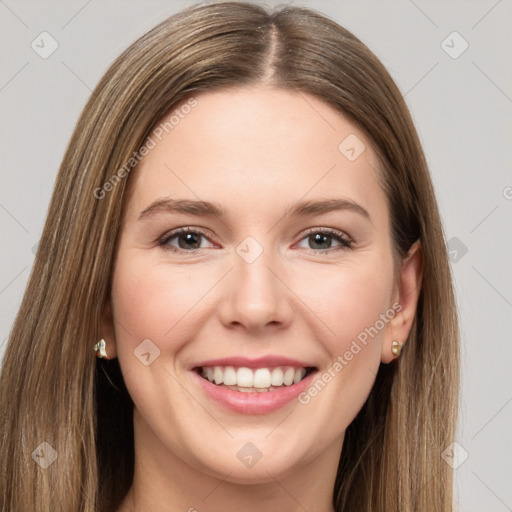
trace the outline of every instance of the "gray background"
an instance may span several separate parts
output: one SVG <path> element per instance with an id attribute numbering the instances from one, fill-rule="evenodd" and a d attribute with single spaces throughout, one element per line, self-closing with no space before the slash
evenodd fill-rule
<path id="1" fill-rule="evenodd" d="M 425 0 L 349 1 L 294 0 L 293 4 L 311 7 L 325 13 L 360 37 L 380 58 L 400 87 L 412 112 L 429 163 L 442 214 L 456 282 L 462 332 L 463 391 L 456 450 L 444 453 L 445 460 L 455 466 L 456 492 L 460 511 L 512 511 L 512 427 L 512 347 L 510 333 L 512 326 L 512 239 L 511 235 L 512 215 L 512 1 L 504 0 L 429 2 Z M 178 1 L 144 1 L 99 0 L 38 2 L 0 0 L 0 131 L 0 239 L 0 358 L 32 267 L 34 250 L 40 235 L 56 173 L 76 120 L 94 86 L 116 56 L 137 37 L 168 16 L 193 2 Z M 51 41 L 38 36 L 45 30 L 59 43 L 55 52 L 44 60 L 31 46 L 32 41 L 49 50 Z"/>

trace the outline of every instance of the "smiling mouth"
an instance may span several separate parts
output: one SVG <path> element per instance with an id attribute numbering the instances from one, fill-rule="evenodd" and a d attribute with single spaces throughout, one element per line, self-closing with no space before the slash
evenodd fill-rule
<path id="1" fill-rule="evenodd" d="M 224 387 L 236 391 L 250 393 L 259 392 L 271 392 L 297 384 L 309 375 L 317 370 L 315 367 L 304 367 L 282 366 L 258 368 L 239 367 L 229 366 L 206 366 L 195 368 L 195 371 L 206 380 L 219 387 Z"/>

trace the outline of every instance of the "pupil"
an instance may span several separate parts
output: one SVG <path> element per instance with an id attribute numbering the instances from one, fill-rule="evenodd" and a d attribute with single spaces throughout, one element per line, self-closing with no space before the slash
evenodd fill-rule
<path id="1" fill-rule="evenodd" d="M 329 247 L 331 240 L 331 236 L 319 233 L 312 235 L 314 244 L 324 245 L 324 247 L 312 247 L 315 248 L 325 249 L 329 248 Z"/>
<path id="2" fill-rule="evenodd" d="M 195 248 L 199 248 L 200 244 L 200 241 L 198 241 L 198 234 L 188 233 L 179 237 L 179 244 L 180 248 L 184 249 Z M 185 240 L 183 244 L 182 240 Z"/>

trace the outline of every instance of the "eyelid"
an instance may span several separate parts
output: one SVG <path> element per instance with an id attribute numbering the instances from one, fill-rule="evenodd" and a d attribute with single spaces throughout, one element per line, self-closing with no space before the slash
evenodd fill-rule
<path id="1" fill-rule="evenodd" d="M 210 239 L 211 235 L 207 232 L 201 228 L 196 227 L 192 226 L 187 226 L 174 229 L 165 233 L 163 236 L 159 237 L 158 242 L 164 249 L 170 250 L 174 252 L 181 253 L 189 253 L 196 252 L 201 249 L 196 249 L 193 251 L 189 251 L 172 246 L 167 246 L 167 242 L 171 239 L 175 237 L 184 233 L 190 232 L 199 234 L 203 236 L 207 239 L 212 243 Z"/>
<path id="2" fill-rule="evenodd" d="M 299 242 L 303 240 L 308 236 L 313 233 L 322 233 L 330 235 L 338 239 L 343 249 L 350 249 L 353 243 L 354 243 L 354 239 L 345 232 L 335 228 L 319 227 L 315 227 L 313 228 L 309 228 L 305 231 L 301 232 Z M 325 249 L 313 249 L 307 248 L 306 250 L 311 251 L 316 254 L 320 253 L 336 251 L 336 247 Z"/>
<path id="3" fill-rule="evenodd" d="M 330 233 L 344 238 L 348 240 L 352 240 L 352 238 L 345 232 L 341 230 L 334 228 L 325 227 L 319 226 L 321 227 L 317 227 L 309 228 L 304 231 L 300 233 L 304 237 L 309 234 L 313 233 L 322 232 Z"/>

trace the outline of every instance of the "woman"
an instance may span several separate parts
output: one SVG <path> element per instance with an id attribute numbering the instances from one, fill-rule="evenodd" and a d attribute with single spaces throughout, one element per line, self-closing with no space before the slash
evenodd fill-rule
<path id="1" fill-rule="evenodd" d="M 437 205 L 422 149 L 403 98 L 382 64 L 356 37 L 332 21 L 308 8 L 286 7 L 271 13 L 251 3 L 235 2 L 193 7 L 171 17 L 132 44 L 112 65 L 94 91 L 77 124 L 61 166 L 32 274 L 8 343 L 1 378 L 1 447 L 0 492 L 3 511 L 309 510 L 328 511 L 448 511 L 452 509 L 452 474 L 440 454 L 454 439 L 458 389 L 458 332 L 452 285 Z"/>

